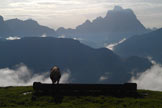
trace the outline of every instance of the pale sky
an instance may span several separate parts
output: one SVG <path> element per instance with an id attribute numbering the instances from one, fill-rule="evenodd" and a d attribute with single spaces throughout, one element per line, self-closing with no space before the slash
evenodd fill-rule
<path id="1" fill-rule="evenodd" d="M 92 20 L 99 16 L 100 16 L 104 17 L 106 14 L 108 10 L 112 10 L 115 5 L 117 5 L 121 6 L 125 9 L 126 8 L 131 8 L 135 13 L 137 17 L 142 23 L 146 27 L 150 27 L 150 28 L 154 27 L 158 27 L 158 28 L 162 27 L 162 0 L 0 0 L 0 15 L 2 15 L 3 16 L 5 20 L 14 18 L 18 18 L 23 20 L 31 18 L 37 21 L 41 24 L 55 29 L 62 26 L 66 28 L 74 28 L 78 25 L 82 24 L 86 19 Z"/>

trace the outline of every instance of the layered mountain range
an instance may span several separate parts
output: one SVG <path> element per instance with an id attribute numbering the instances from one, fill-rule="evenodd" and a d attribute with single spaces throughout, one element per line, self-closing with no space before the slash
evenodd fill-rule
<path id="1" fill-rule="evenodd" d="M 43 38 L 39 37 L 28 37 L 17 40 L 1 40 L 0 43 L 0 48 L 1 52 L 0 57 L 0 68 L 10 67 L 11 68 L 17 64 L 23 63 L 28 66 L 32 71 L 33 69 L 33 74 L 36 73 L 40 73 L 50 71 L 50 68 L 55 65 L 59 66 L 62 71 L 62 72 L 68 70 L 70 71 L 71 78 L 72 82 L 87 83 L 97 83 L 101 82 L 112 83 L 121 83 L 128 82 L 132 76 L 144 71 L 152 65 L 147 59 L 139 57 L 130 57 L 126 59 L 121 58 L 117 55 L 112 52 L 112 51 L 105 48 L 96 49 L 92 48 L 80 43 L 79 41 L 71 39 L 62 39 L 50 37 Z M 131 73 L 133 72 L 134 74 Z"/>
<path id="2" fill-rule="evenodd" d="M 33 70 L 33 74 L 37 73 L 41 73 L 49 71 L 52 66 L 56 65 L 60 67 L 62 71 L 68 71 L 71 77 L 71 82 L 88 83 L 123 83 L 128 82 L 131 78 L 151 67 L 152 65 L 146 57 L 151 57 L 157 61 L 162 63 L 162 53 L 160 48 L 161 44 L 162 29 L 157 30 L 153 32 L 148 33 L 148 30 L 143 26 L 134 13 L 131 9 L 124 9 L 119 6 L 115 6 L 113 10 L 108 11 L 105 17 L 98 17 L 92 21 L 88 20 L 74 29 L 66 29 L 62 27 L 56 31 L 50 28 L 41 25 L 37 22 L 31 19 L 25 20 L 16 19 L 12 19 L 4 21 L 2 16 L 0 16 L 0 51 L 1 49 L 0 58 L 0 68 L 10 67 L 11 68 L 17 64 L 23 63 Z M 127 40 L 121 43 L 114 48 L 115 53 L 108 49 L 104 48 L 97 48 L 99 47 L 103 47 L 109 44 L 118 42 L 123 39 L 123 38 Z M 5 38 L 10 36 L 14 36 L 23 37 L 23 38 L 16 40 L 6 40 Z M 65 38 L 55 38 L 60 36 Z"/>
<path id="3" fill-rule="evenodd" d="M 148 31 L 146 29 L 137 18 L 133 11 L 130 9 L 123 9 L 123 8 L 119 6 L 115 6 L 113 10 L 109 10 L 106 15 L 105 17 L 98 17 L 92 21 L 88 20 L 86 21 L 82 24 L 76 27 L 76 29 L 66 29 L 62 27 L 56 30 L 59 35 L 63 35 L 65 37 L 71 38 L 75 38 L 79 40 L 84 43 L 93 47 L 103 47 L 106 45 L 118 42 L 124 38 L 128 38 L 134 35 L 141 34 L 142 34 Z"/>
<path id="4" fill-rule="evenodd" d="M 19 19 L 12 19 L 4 21 L 2 15 L 0 18 L 0 37 L 5 37 L 14 36 L 25 37 L 42 36 L 42 35 L 58 37 L 61 36 L 61 37 L 70 38 L 76 39 L 83 43 L 95 48 L 104 47 L 110 44 L 118 42 L 124 38 L 126 39 L 134 35 L 141 34 L 148 32 L 148 31 L 137 18 L 133 11 L 130 9 L 123 9 L 123 8 L 119 6 L 115 6 L 113 10 L 109 10 L 107 13 L 105 17 L 98 17 L 92 21 L 88 20 L 87 20 L 82 24 L 78 26 L 74 29 L 66 29 L 62 27 L 58 28 L 56 31 L 53 29 L 38 24 L 38 22 L 31 19 L 25 20 L 24 21 Z"/>
<path id="5" fill-rule="evenodd" d="M 157 62 L 158 62 L 162 63 L 162 46 L 161 48 L 162 44 L 162 29 L 158 29 L 158 30 L 148 33 L 142 35 L 134 36 L 128 39 L 122 43 L 118 45 L 114 48 L 114 52 L 122 56 L 123 57 L 137 56 L 144 57 L 150 57 Z"/>
<path id="6" fill-rule="evenodd" d="M 3 38 L 11 36 L 26 37 L 30 37 L 34 36 L 36 37 L 44 35 L 48 36 L 52 36 L 56 37 L 57 36 L 57 32 L 56 34 L 55 30 L 52 29 L 45 26 L 39 25 L 38 22 L 35 21 L 31 19 L 25 20 L 24 21 L 19 19 L 12 19 L 4 21 L 2 16 L 0 16 L 0 37 L 5 37 Z"/>

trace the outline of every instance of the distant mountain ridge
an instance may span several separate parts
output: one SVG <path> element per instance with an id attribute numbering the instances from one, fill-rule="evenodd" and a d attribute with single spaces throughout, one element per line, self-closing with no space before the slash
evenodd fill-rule
<path id="1" fill-rule="evenodd" d="M 124 38 L 128 38 L 134 35 L 141 34 L 142 34 L 148 31 L 146 29 L 137 18 L 133 11 L 130 9 L 123 9 L 123 8 L 119 6 L 115 6 L 113 10 L 110 10 L 108 11 L 106 16 L 104 17 L 98 17 L 91 22 L 92 21 L 87 20 L 82 24 L 76 27 L 76 29 L 66 29 L 62 27 L 58 29 L 57 30 L 56 32 L 60 35 L 62 35 L 66 37 L 75 38 L 81 39 L 79 40 L 84 43 L 85 43 L 91 46 L 93 46 L 92 44 L 88 44 L 89 43 L 84 42 L 84 40 L 93 42 L 99 45 L 97 46 L 99 47 L 103 47 L 105 43 L 106 44 L 109 44 L 118 42 Z"/>
<path id="2" fill-rule="evenodd" d="M 9 32 L 11 32 L 7 25 L 6 24 L 2 16 L 0 16 L 0 37 L 4 37 L 4 36 L 8 35 Z"/>
<path id="3" fill-rule="evenodd" d="M 45 26 L 39 25 L 38 22 L 35 21 L 31 19 L 25 20 L 24 21 L 16 18 L 17 19 L 12 19 L 4 21 L 2 16 L 0 16 L 0 29 L 1 27 L 0 33 L 0 37 L 7 37 L 12 36 L 27 37 L 40 36 L 44 35 L 48 36 L 52 36 L 56 37 L 57 36 L 57 32 L 56 34 L 55 30 L 52 29 Z"/>
<path id="4" fill-rule="evenodd" d="M 107 14 L 103 19 L 102 17 L 98 17 L 91 22 L 88 20 L 84 23 L 83 24 L 76 27 L 76 29 L 81 31 L 89 29 L 88 30 L 88 32 L 138 32 L 135 34 L 142 33 L 144 31 L 146 31 L 145 27 L 141 24 L 134 13 L 131 9 L 123 9 L 123 8 L 119 6 L 115 6 L 113 10 L 109 10 L 107 13 Z"/>
<path id="5" fill-rule="evenodd" d="M 119 6 L 115 6 L 113 10 L 109 10 L 106 15 L 105 17 L 98 17 L 92 21 L 88 20 L 87 20 L 82 24 L 78 26 L 74 29 L 66 29 L 62 27 L 61 27 L 55 31 L 55 30 L 45 26 L 40 25 L 35 21 L 31 19 L 25 20 L 24 21 L 16 18 L 17 19 L 12 19 L 5 21 L 4 21 L 2 15 L 0 18 L 0 29 L 1 27 L 0 33 L 0 37 L 4 37 L 5 38 L 10 36 L 29 37 L 35 37 L 33 36 L 39 37 L 43 35 L 46 36 L 50 36 L 67 38 L 71 38 L 76 39 L 83 43 L 92 47 L 97 48 L 104 47 L 110 44 L 119 42 L 119 41 L 124 39 L 122 38 L 128 38 L 134 35 L 142 34 L 148 32 L 148 30 L 141 23 L 137 18 L 133 11 L 130 9 L 123 9 L 123 8 Z"/>
<path id="6" fill-rule="evenodd" d="M 114 48 L 114 52 L 120 55 L 120 56 L 127 57 L 134 56 L 147 57 L 151 57 L 157 62 L 158 62 L 162 63 L 162 46 L 161 48 L 162 44 L 162 28 L 157 30 L 156 30 L 152 32 L 137 36 L 132 37 L 122 43 L 118 45 Z"/>
<path id="7" fill-rule="evenodd" d="M 112 52 L 112 51 L 105 48 L 95 49 L 89 47 L 85 45 L 80 43 L 79 41 L 71 39 L 63 39 L 48 37 L 44 38 L 38 37 L 28 37 L 17 40 L 6 40 L 0 41 L 0 48 L 1 52 L 0 57 L 0 69 L 3 68 L 8 67 L 13 68 L 11 67 L 17 64 L 22 63 L 26 65 L 36 73 L 40 73 L 49 71 L 51 67 L 55 65 L 59 66 L 61 70 L 65 70 L 66 72 L 67 68 L 70 72 L 72 82 L 87 83 L 96 83 L 100 82 L 113 83 L 123 83 L 129 81 L 132 76 L 132 72 L 133 70 L 135 75 L 136 74 L 144 71 L 152 65 L 148 60 L 143 58 L 137 57 L 131 57 L 127 59 L 123 59 L 121 58 L 117 55 Z M 102 77 L 104 77 L 104 81 Z"/>

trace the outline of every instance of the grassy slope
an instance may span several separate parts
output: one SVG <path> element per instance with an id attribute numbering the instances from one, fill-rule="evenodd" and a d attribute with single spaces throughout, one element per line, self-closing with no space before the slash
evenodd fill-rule
<path id="1" fill-rule="evenodd" d="M 24 95 L 23 93 L 27 92 L 31 92 L 33 91 L 32 87 L 9 87 L 5 88 L 0 88 L 0 107 L 5 108 L 12 108 L 10 107 L 19 108 L 29 108 L 27 107 L 34 108 L 162 108 L 162 92 L 149 91 L 143 90 L 141 90 L 137 91 L 141 94 L 145 94 L 146 95 L 142 98 L 123 98 L 109 97 L 103 96 L 93 97 L 89 96 L 83 97 L 64 97 L 63 102 L 60 104 L 58 104 L 54 103 L 54 101 L 53 97 L 45 96 L 37 98 L 37 100 L 36 101 L 32 101 L 31 98 L 32 98 L 32 94 L 31 93 Z"/>

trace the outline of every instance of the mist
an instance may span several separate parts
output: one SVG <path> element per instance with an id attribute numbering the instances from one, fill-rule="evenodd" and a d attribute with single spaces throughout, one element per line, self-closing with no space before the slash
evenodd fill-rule
<path id="1" fill-rule="evenodd" d="M 113 51 L 115 46 L 116 46 L 122 43 L 127 39 L 125 38 L 123 38 L 123 39 L 116 43 L 109 44 L 109 45 L 105 47 L 108 48 L 108 49 Z"/>
<path id="2" fill-rule="evenodd" d="M 108 79 L 109 73 L 107 72 L 105 73 L 101 76 L 99 78 L 99 82 L 100 82 L 104 81 Z"/>
<path id="3" fill-rule="evenodd" d="M 152 67 L 144 72 L 142 72 L 142 73 L 132 77 L 130 82 L 132 82 L 137 83 L 138 89 L 145 89 L 149 90 L 162 91 L 162 65 L 160 64 L 155 63 Z"/>
<path id="4" fill-rule="evenodd" d="M 14 37 L 11 36 L 9 37 L 7 37 L 6 40 L 17 40 L 21 39 L 21 38 L 17 36 L 12 36 Z"/>
<path id="5" fill-rule="evenodd" d="M 13 69 L 6 67 L 8 68 L 4 68 L 0 69 L 0 86 L 25 86 L 32 85 L 34 81 L 35 82 L 50 83 L 52 83 L 49 77 L 49 72 L 43 72 L 43 74 L 33 74 L 34 72 L 28 68 L 25 64 L 22 63 L 14 66 L 16 67 Z M 62 76 L 60 80 L 60 83 L 69 83 L 70 81 L 69 79 L 71 74 L 70 70 L 67 70 L 67 72 L 62 72 Z"/>

